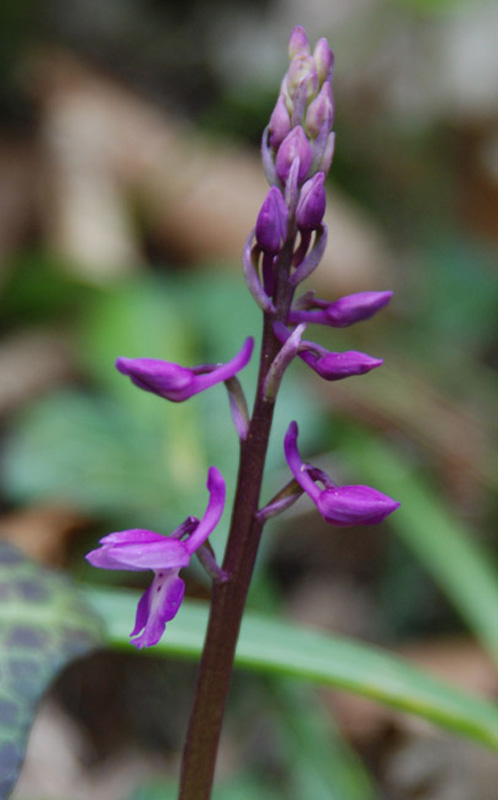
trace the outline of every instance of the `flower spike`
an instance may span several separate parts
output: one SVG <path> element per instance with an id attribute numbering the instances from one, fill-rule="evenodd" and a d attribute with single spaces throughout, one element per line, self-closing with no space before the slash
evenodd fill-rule
<path id="1" fill-rule="evenodd" d="M 230 361 L 223 365 L 203 365 L 192 368 L 186 368 L 176 364 L 159 360 L 146 358 L 130 359 L 121 357 L 116 360 L 116 367 L 121 373 L 129 376 L 134 384 L 144 390 L 158 395 L 173 402 L 181 402 L 198 393 L 230 378 L 245 367 L 250 360 L 254 344 L 252 337 L 248 337 L 239 353 Z"/>
<path id="2" fill-rule="evenodd" d="M 296 422 L 291 422 L 284 440 L 284 448 L 287 462 L 296 480 L 305 492 L 310 496 L 324 520 L 334 525 L 341 526 L 348 526 L 380 523 L 390 514 L 398 508 L 400 504 L 382 493 L 370 487 L 362 485 L 336 486 L 326 475 L 319 478 L 325 485 L 325 489 L 320 489 L 316 484 L 312 474 L 314 470 L 302 462 L 297 446 L 298 427 Z"/>
<path id="3" fill-rule="evenodd" d="M 224 510 L 225 498 L 225 481 L 216 467 L 211 467 L 208 473 L 207 487 L 210 494 L 208 505 L 201 521 L 191 516 L 167 538 L 155 532 L 141 529 L 127 530 L 113 533 L 100 540 L 100 548 L 88 553 L 86 558 L 95 567 L 107 569 L 137 571 L 152 570 L 154 574 L 152 583 L 140 599 L 137 609 L 135 625 L 131 633 L 132 643 L 138 648 L 154 646 L 160 640 L 167 622 L 174 618 L 183 598 L 185 587 L 184 582 L 179 576 L 179 570 L 188 565 L 192 554 L 202 546 L 218 523 Z"/>

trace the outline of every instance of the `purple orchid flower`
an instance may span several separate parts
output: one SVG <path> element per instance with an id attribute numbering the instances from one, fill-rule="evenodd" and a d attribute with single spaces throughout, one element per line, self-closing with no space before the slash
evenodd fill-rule
<path id="1" fill-rule="evenodd" d="M 139 600 L 134 628 L 131 633 L 132 643 L 139 649 L 157 644 L 165 629 L 166 623 L 175 617 L 183 598 L 185 587 L 184 581 L 179 577 L 179 570 L 187 566 L 193 553 L 202 545 L 218 523 L 224 510 L 225 498 L 225 481 L 216 467 L 211 467 L 208 473 L 207 487 L 210 494 L 208 505 L 201 521 L 194 517 L 188 517 L 168 538 L 150 530 L 134 529 L 111 533 L 100 540 L 101 547 L 88 553 L 86 558 L 95 567 L 105 569 L 138 571 L 153 570 L 154 577 L 150 586 Z"/>
<path id="2" fill-rule="evenodd" d="M 322 300 L 313 296 L 305 298 L 304 304 L 299 306 L 299 302 L 289 311 L 288 320 L 289 324 L 296 324 L 304 322 L 328 325 L 332 327 L 347 327 L 360 321 L 368 320 L 389 303 L 393 293 L 389 291 L 378 292 L 374 291 L 365 291 L 345 296 L 333 302 Z"/>
<path id="3" fill-rule="evenodd" d="M 400 504 L 377 490 L 364 485 L 354 485 L 338 486 L 323 472 L 303 463 L 300 456 L 297 446 L 298 427 L 296 422 L 292 422 L 289 427 L 284 440 L 284 449 L 287 462 L 296 480 L 304 491 L 308 494 L 317 507 L 324 520 L 334 525 L 341 526 L 348 526 L 380 523 L 390 514 L 398 508 Z M 322 490 L 316 485 L 315 480 L 319 480 L 325 486 Z"/>
<path id="4" fill-rule="evenodd" d="M 239 353 L 230 361 L 225 364 L 209 365 L 202 365 L 191 368 L 186 368 L 174 363 L 148 358 L 129 359 L 121 357 L 116 360 L 116 367 L 121 373 L 129 376 L 134 384 L 143 390 L 154 393 L 173 402 L 181 402 L 200 392 L 218 383 L 228 380 L 245 367 L 251 358 L 254 342 L 253 337 L 248 337 Z"/>
<path id="5" fill-rule="evenodd" d="M 383 360 L 359 351 L 350 351 L 338 352 L 330 351 L 315 343 L 301 340 L 296 354 L 321 377 L 329 381 L 334 381 L 357 375 L 364 374 L 382 365 Z M 278 322 L 274 324 L 274 331 L 278 339 L 285 344 L 293 336 L 283 323 Z M 304 332 L 304 323 L 299 326 Z"/>

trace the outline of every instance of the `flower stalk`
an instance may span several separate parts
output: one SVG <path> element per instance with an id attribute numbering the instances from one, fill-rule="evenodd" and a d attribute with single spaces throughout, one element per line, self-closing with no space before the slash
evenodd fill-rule
<path id="1" fill-rule="evenodd" d="M 182 762 L 179 800 L 210 800 L 223 717 L 244 609 L 263 528 L 268 519 L 285 511 L 305 493 L 311 498 L 324 520 L 333 525 L 377 524 L 400 505 L 372 487 L 360 485 L 338 486 L 325 472 L 302 461 L 297 444 L 297 422 L 291 422 L 284 441 L 284 450 L 292 479 L 262 508 L 260 495 L 276 400 L 285 372 L 297 356 L 322 379 L 333 381 L 359 375 L 381 366 L 382 360 L 357 351 L 335 352 L 302 338 L 308 323 L 340 328 L 368 319 L 389 302 L 392 292 L 363 292 L 331 301 L 321 300 L 310 290 L 294 301 L 295 289 L 319 266 L 327 241 L 327 229 L 323 222 L 326 200 L 324 181 L 334 153 L 334 104 L 331 85 L 334 57 L 325 39 L 320 39 L 312 55 L 305 30 L 299 26 L 292 31 L 289 44 L 290 65 L 281 85 L 279 97 L 262 139 L 262 162 L 270 187 L 243 251 L 243 267 L 248 288 L 264 315 L 258 381 L 252 416 L 237 376 L 251 358 L 254 342 L 249 336 L 240 351 L 227 364 L 206 364 L 189 368 L 163 360 L 118 358 L 115 366 L 139 388 L 172 402 L 182 402 L 223 382 L 228 392 L 231 416 L 240 444 L 239 470 L 228 539 L 222 565 L 218 564 L 208 538 L 224 512 L 225 480 L 214 465 L 208 472 L 209 502 L 201 520 L 191 516 L 168 537 L 146 530 L 121 531 L 102 538 L 101 547 L 86 556 L 94 566 L 109 569 L 153 570 L 153 581 L 139 602 L 131 643 L 138 647 L 151 647 L 159 641 L 169 620 L 178 613 L 185 586 L 178 574 L 195 552 L 212 580 L 210 614 Z"/>

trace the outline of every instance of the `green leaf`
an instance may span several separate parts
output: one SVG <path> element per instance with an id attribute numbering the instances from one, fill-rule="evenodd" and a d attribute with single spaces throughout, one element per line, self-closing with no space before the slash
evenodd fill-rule
<path id="1" fill-rule="evenodd" d="M 401 506 L 390 518 L 390 524 L 421 561 L 437 583 L 449 598 L 494 660 L 498 664 L 498 576 L 490 561 L 460 520 L 449 511 L 435 493 L 392 449 L 368 436 L 359 433 L 348 439 L 342 456 L 353 465 L 356 474 L 362 479 L 373 482 L 375 486 L 401 502 Z"/>
<path id="2" fill-rule="evenodd" d="M 280 732 L 285 744 L 286 758 L 285 772 L 292 787 L 285 795 L 291 798 L 311 797 L 315 800 L 375 800 L 379 798 L 361 761 L 334 726 L 331 711 L 323 707 L 320 697 L 307 686 L 281 679 L 269 681 L 271 695 L 279 710 Z"/>
<path id="3" fill-rule="evenodd" d="M 361 644 L 345 638 L 305 628 L 246 611 L 237 650 L 236 662 L 238 666 L 270 673 L 293 676 L 351 691 L 405 711 L 421 716 L 457 733 L 498 748 L 498 710 L 484 702 L 449 687 L 400 659 L 373 646 Z M 207 606 L 185 601 L 177 618 L 169 624 L 165 636 L 152 652 L 157 654 L 197 658 L 201 652 L 207 621 Z M 109 639 L 116 646 L 125 646 L 134 618 L 138 595 L 132 592 L 87 589 L 86 597 L 103 616 L 107 624 Z"/>
<path id="4" fill-rule="evenodd" d="M 31 561 L 6 542 L 0 542 L 0 789 L 0 800 L 5 800 L 9 795 L 17 779 L 24 757 L 28 732 L 34 717 L 38 701 L 59 670 L 69 661 L 86 653 L 102 642 L 103 634 L 101 625 L 83 600 L 74 586 L 64 577 Z"/>

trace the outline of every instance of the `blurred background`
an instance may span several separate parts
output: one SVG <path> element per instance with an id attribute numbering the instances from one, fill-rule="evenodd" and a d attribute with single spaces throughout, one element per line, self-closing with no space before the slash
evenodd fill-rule
<path id="1" fill-rule="evenodd" d="M 326 35 L 335 53 L 336 155 L 328 182 L 329 249 L 311 284 L 327 299 L 354 291 L 395 289 L 392 305 L 375 319 L 345 331 L 317 331 L 316 338 L 331 349 L 359 349 L 385 358 L 384 368 L 361 378 L 325 386 L 296 364 L 284 383 L 266 476 L 265 497 L 288 480 L 280 442 L 290 419 L 299 419 L 304 453 L 344 482 L 369 482 L 402 502 L 402 510 L 379 528 L 355 531 L 328 528 L 304 499 L 265 534 L 250 606 L 389 647 L 468 691 L 496 697 L 497 683 L 489 654 L 496 609 L 486 607 L 459 543 L 464 539 L 481 563 L 496 560 L 498 301 L 498 4 L 492 0 L 172 0 L 4 0 L 0 13 L 0 376 L 0 526 L 2 536 L 45 564 L 66 569 L 79 580 L 142 587 L 141 575 L 99 574 L 81 558 L 105 532 L 140 526 L 167 532 L 185 516 L 203 511 L 206 467 L 215 462 L 233 485 L 238 451 L 222 386 L 179 407 L 138 392 L 112 368 L 117 355 L 154 357 L 189 364 L 227 360 L 260 328 L 259 314 L 244 285 L 239 254 L 266 192 L 257 149 L 287 65 L 287 39 L 294 24 L 305 24 L 311 41 Z M 336 693 L 277 687 L 273 682 L 237 672 L 220 760 L 220 798 L 385 798 L 389 800 L 491 800 L 496 794 L 498 767 L 488 754 L 371 703 Z M 86 798 L 155 800 L 176 774 L 195 672 L 193 665 L 106 652 L 66 670 L 41 708 L 16 796 L 20 800 Z M 353 765 L 365 794 L 338 794 L 312 783 L 297 723 L 304 708 L 325 752 L 320 771 L 334 752 L 338 763 Z M 208 598 L 204 576 L 193 567 L 186 578 L 190 597 Z M 241 375 L 249 396 L 254 385 L 256 363 Z M 212 537 L 220 556 L 226 529 Z"/>

